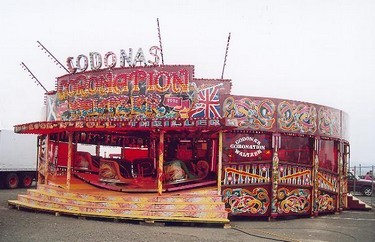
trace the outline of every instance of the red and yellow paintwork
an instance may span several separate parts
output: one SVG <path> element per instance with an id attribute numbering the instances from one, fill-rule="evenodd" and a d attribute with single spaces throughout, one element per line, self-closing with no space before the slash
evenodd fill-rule
<path id="1" fill-rule="evenodd" d="M 199 79 L 194 77 L 194 65 L 163 65 L 143 67 L 126 67 L 74 73 L 57 78 L 56 90 L 46 94 L 47 113 L 45 121 L 16 125 L 15 133 L 38 133 L 38 189 L 29 190 L 27 195 L 20 195 L 17 201 L 9 201 L 11 205 L 86 216 L 97 216 L 144 220 L 228 223 L 228 216 L 265 216 L 275 218 L 280 216 L 315 215 L 340 211 L 346 205 L 345 173 L 349 155 L 346 124 L 348 116 L 343 111 L 316 104 L 282 99 L 231 95 L 231 80 L 217 79 Z M 98 146 L 116 146 L 122 149 L 118 158 L 99 157 Z M 86 154 L 76 149 L 79 144 L 97 145 L 97 155 Z M 207 187 L 202 190 L 196 187 Z"/>

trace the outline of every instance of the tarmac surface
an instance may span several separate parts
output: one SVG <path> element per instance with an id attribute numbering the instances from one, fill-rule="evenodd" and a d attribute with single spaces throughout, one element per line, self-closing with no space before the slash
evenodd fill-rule
<path id="1" fill-rule="evenodd" d="M 280 219 L 271 222 L 260 220 L 238 218 L 231 221 L 231 228 L 216 227 L 211 225 L 177 223 L 173 224 L 141 224 L 129 221 L 121 221 L 80 218 L 72 216 L 59 216 L 49 213 L 13 209 L 8 206 L 8 200 L 17 198 L 17 194 L 26 194 L 26 189 L 7 190 L 3 188 L 0 192 L 0 241 L 129 241 L 148 241 L 152 242 L 179 241 L 304 241 L 375 241 L 375 208 L 370 211 L 345 211 L 338 214 L 308 218 Z"/>

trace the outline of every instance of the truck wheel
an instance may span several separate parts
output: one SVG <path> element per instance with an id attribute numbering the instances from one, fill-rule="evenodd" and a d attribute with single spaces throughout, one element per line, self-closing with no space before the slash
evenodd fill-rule
<path id="1" fill-rule="evenodd" d="M 362 193 L 366 196 L 371 196 L 372 194 L 372 188 L 370 187 L 364 187 L 362 191 Z"/>
<path id="2" fill-rule="evenodd" d="M 17 188 L 19 183 L 19 179 L 16 173 L 9 173 L 6 177 L 6 186 L 11 189 Z"/>
<path id="3" fill-rule="evenodd" d="M 27 188 L 31 187 L 33 179 L 33 177 L 29 174 L 24 174 L 22 177 L 22 186 L 26 188 Z"/>

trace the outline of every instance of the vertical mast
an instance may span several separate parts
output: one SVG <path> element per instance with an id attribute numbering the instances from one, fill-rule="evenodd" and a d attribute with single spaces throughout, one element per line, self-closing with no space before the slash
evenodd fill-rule
<path id="1" fill-rule="evenodd" d="M 157 26 L 158 34 L 160 49 L 161 53 L 162 65 L 164 65 L 163 49 L 162 46 L 161 34 L 160 29 L 159 20 L 157 17 Z"/>
<path id="2" fill-rule="evenodd" d="M 230 41 L 231 33 L 229 33 L 227 41 L 226 49 L 225 54 L 223 66 L 222 70 L 221 79 L 223 79 L 224 75 L 224 74 L 226 63 L 228 53 L 229 45 Z"/>

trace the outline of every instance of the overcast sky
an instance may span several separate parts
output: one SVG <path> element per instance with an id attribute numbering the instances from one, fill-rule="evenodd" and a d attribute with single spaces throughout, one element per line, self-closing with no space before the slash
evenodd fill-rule
<path id="1" fill-rule="evenodd" d="M 195 64 L 195 78 L 220 78 L 228 33 L 232 33 L 227 64 L 224 77 L 233 80 L 232 94 L 239 95 L 272 97 L 304 101 L 338 108 L 348 113 L 350 117 L 351 164 L 375 165 L 374 149 L 375 143 L 375 37 L 375 1 L 347 0 L 336 1 L 328 0 L 282 0 L 214 0 L 126 1 L 96 0 L 70 1 L 13 0 L 3 2 L 0 9 L 0 85 L 0 129 L 12 129 L 13 125 L 41 120 L 41 110 L 44 100 L 44 90 L 34 82 L 20 66 L 21 61 L 25 63 L 49 91 L 53 91 L 56 77 L 67 73 L 55 65 L 37 45 L 37 40 L 44 44 L 64 65 L 68 56 L 87 55 L 94 51 L 104 55 L 108 50 L 118 54 L 120 49 L 139 48 L 146 50 L 153 45 L 158 45 L 156 18 L 160 19 L 165 64 Z"/>

